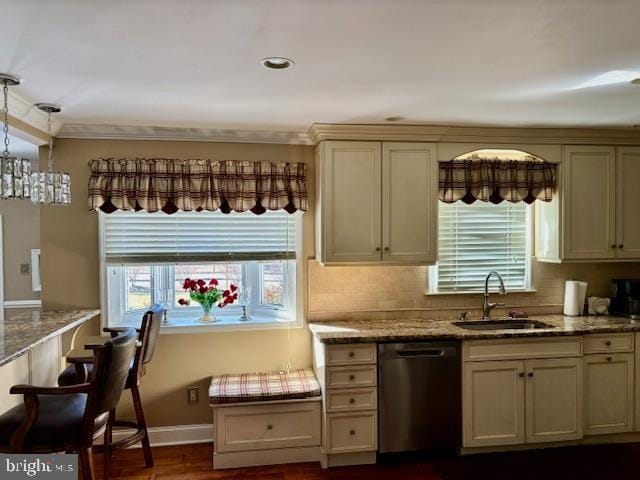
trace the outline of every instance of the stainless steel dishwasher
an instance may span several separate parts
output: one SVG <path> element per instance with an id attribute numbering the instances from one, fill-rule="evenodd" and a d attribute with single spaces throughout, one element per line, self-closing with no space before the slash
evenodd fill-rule
<path id="1" fill-rule="evenodd" d="M 436 449 L 449 450 L 457 450 L 461 445 L 461 377 L 460 342 L 448 341 L 441 342 L 385 343 L 378 345 L 379 447 L 379 453 L 420 451 Z"/>

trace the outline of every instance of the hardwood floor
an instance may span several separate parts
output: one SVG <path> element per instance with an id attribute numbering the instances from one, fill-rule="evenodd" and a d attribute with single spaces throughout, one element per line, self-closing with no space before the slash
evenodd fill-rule
<path id="1" fill-rule="evenodd" d="M 340 479 L 371 480 L 397 479 L 402 480 L 480 480 L 484 479 L 499 480 L 609 480 L 638 480 L 640 473 L 640 444 L 558 448 L 525 452 L 480 455 L 443 459 L 388 459 L 378 465 L 336 468 L 322 471 L 316 463 L 281 465 L 212 471 L 212 444 L 207 444 L 153 448 L 155 468 L 145 469 L 141 450 L 137 449 L 115 452 L 112 470 L 112 480 L 336 480 Z M 96 471 L 100 479 L 102 469 L 101 455 L 95 455 Z"/>

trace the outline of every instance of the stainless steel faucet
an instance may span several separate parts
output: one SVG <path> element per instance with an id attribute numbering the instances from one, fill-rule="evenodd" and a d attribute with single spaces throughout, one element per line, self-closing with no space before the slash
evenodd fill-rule
<path id="1" fill-rule="evenodd" d="M 486 320 L 490 319 L 490 314 L 492 309 L 498 306 L 504 306 L 504 303 L 493 303 L 489 302 L 488 284 L 491 276 L 494 275 L 498 278 L 499 282 L 499 291 L 500 295 L 506 294 L 506 290 L 502 276 L 496 271 L 490 271 L 486 277 L 485 280 L 484 297 L 482 309 L 483 313 L 482 319 Z"/>

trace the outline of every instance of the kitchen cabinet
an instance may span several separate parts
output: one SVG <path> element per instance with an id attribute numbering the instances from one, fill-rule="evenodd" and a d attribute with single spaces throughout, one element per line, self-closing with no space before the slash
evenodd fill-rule
<path id="1" fill-rule="evenodd" d="M 4 365 L 0 366 L 0 414 L 4 413 L 19 404 L 23 402 L 23 395 L 12 395 L 8 392 L 13 385 L 30 384 L 30 372 L 28 355 L 23 355 Z"/>
<path id="2" fill-rule="evenodd" d="M 617 179 L 616 202 L 616 257 L 621 258 L 627 258 L 640 259 L 640 222 L 638 222 L 638 202 L 637 191 L 640 180 L 640 148 L 634 147 L 621 147 L 617 149 L 616 172 Z"/>
<path id="3" fill-rule="evenodd" d="M 568 259 L 615 258 L 615 149 L 611 147 L 573 146 L 566 146 L 564 150 L 563 166 L 564 188 L 563 196 L 564 202 L 564 258 Z"/>
<path id="4" fill-rule="evenodd" d="M 551 203 L 538 202 L 536 206 L 536 257 L 541 261 L 557 262 L 568 261 L 619 261 L 640 259 L 640 226 L 634 217 L 637 202 L 634 193 L 640 180 L 640 147 L 583 146 L 564 146 L 562 162 L 559 171 L 559 189 L 555 199 Z"/>
<path id="5" fill-rule="evenodd" d="M 523 361 L 492 361 L 488 362 L 469 362 L 464 365 L 463 396 L 463 419 L 464 447 L 471 447 L 521 444 L 525 442 L 525 407 L 524 398 L 525 394 L 524 365 Z"/>
<path id="6" fill-rule="evenodd" d="M 525 361 L 526 379 L 525 394 L 526 410 L 526 443 L 533 443 L 572 440 L 583 438 L 582 397 L 582 358 L 563 358 L 561 359 L 537 359 Z"/>
<path id="7" fill-rule="evenodd" d="M 634 357 L 633 353 L 597 354 L 585 355 L 584 360 L 584 431 L 585 435 L 620 433 L 633 431 L 634 427 Z"/>
<path id="8" fill-rule="evenodd" d="M 381 142 L 323 141 L 316 148 L 317 179 L 316 226 L 316 258 L 323 264 L 349 264 L 353 263 L 425 265 L 435 263 L 437 251 L 437 163 L 434 144 L 415 142 Z"/>
<path id="9" fill-rule="evenodd" d="M 323 468 L 333 466 L 375 463 L 378 444 L 377 379 L 377 347 L 375 343 L 365 344 L 325 345 L 314 338 L 313 349 L 313 360 L 314 370 L 320 383 L 323 397 L 322 408 L 322 452 L 321 461 Z"/>
<path id="10" fill-rule="evenodd" d="M 581 342 L 578 337 L 554 339 L 482 340 L 464 342 L 463 349 L 463 443 L 464 448 L 473 447 L 504 446 L 522 444 L 575 440 L 583 437 L 583 392 Z M 562 354 L 562 358 L 551 358 Z"/>

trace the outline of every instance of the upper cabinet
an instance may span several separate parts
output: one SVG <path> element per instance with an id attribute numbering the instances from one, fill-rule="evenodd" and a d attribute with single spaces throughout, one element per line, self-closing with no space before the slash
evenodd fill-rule
<path id="1" fill-rule="evenodd" d="M 396 143 L 343 141 L 323 141 L 317 146 L 316 155 L 317 173 L 316 258 L 324 264 L 375 263 L 425 265 L 435 263 L 437 250 L 437 162 L 434 144 L 413 142 Z"/>
<path id="2" fill-rule="evenodd" d="M 640 181 L 640 147 L 626 147 L 618 148 L 602 146 L 565 146 L 559 174 L 559 193 L 552 203 L 537 202 L 536 206 L 536 256 L 538 260 L 555 262 L 566 261 L 609 261 L 629 259 L 640 260 L 640 226 L 633 220 L 634 199 L 633 190 Z"/>

